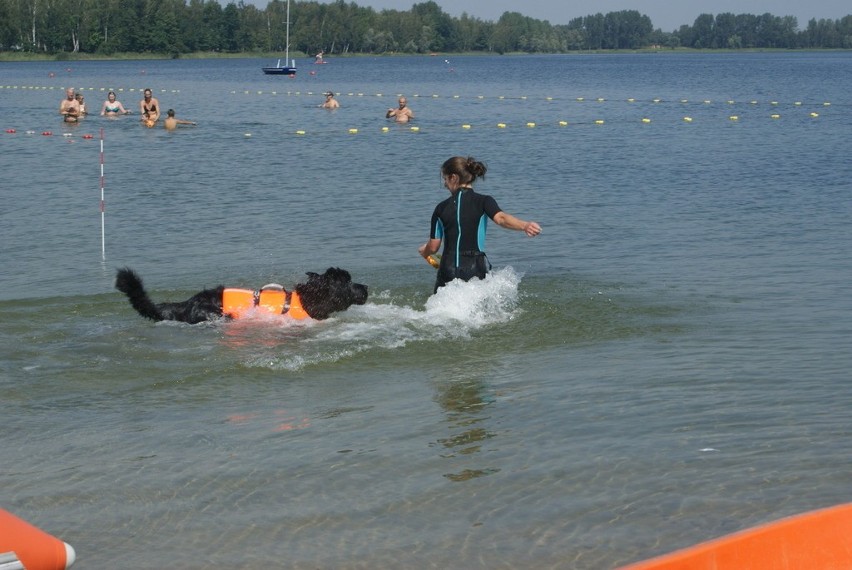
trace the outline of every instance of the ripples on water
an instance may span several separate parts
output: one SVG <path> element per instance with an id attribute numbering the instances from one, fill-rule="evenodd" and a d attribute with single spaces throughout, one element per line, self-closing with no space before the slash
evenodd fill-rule
<path id="1" fill-rule="evenodd" d="M 805 509 L 846 501 L 848 335 L 850 178 L 848 54 L 740 54 L 731 56 L 648 56 L 455 58 L 342 59 L 291 81 L 259 76 L 260 61 L 75 62 L 64 75 L 55 63 L 4 64 L 19 87 L 0 89 L 3 134 L 0 274 L 0 394 L 4 407 L 0 503 L 75 545 L 81 568 L 238 567 L 242 568 L 525 567 L 607 568 Z M 320 323 L 264 320 L 189 325 L 143 321 L 111 286 L 116 266 L 137 268 L 156 300 L 179 300 L 216 283 L 249 286 L 275 281 L 292 287 L 307 272 L 338 264 L 371 288 L 370 302 Z M 437 168 L 451 154 L 471 154 L 488 162 L 489 174 L 479 187 L 512 213 L 541 222 L 545 232 L 533 241 L 491 226 L 487 243 L 496 271 L 484 282 L 453 285 L 430 297 L 435 272 L 417 256 L 433 205 L 444 196 Z M 171 133 L 140 128 L 133 116 L 63 127 L 55 115 L 63 84 L 93 87 L 86 100 L 99 106 L 100 88 L 117 88 L 126 107 L 136 109 L 139 89 L 153 85 L 163 106 L 201 125 Z M 387 123 L 380 118 L 399 92 L 409 95 L 420 131 Z M 106 260 L 100 259 L 99 128 L 105 128 Z M 331 114 L 316 108 L 325 89 L 338 90 L 343 108 Z"/>

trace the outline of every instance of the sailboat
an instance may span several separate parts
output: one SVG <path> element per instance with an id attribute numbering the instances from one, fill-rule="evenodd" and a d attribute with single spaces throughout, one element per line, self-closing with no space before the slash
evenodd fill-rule
<path id="1" fill-rule="evenodd" d="M 290 0 L 287 0 L 286 23 L 286 41 L 284 66 L 281 65 L 281 59 L 279 59 L 276 66 L 272 67 L 263 67 L 262 70 L 265 74 L 276 75 L 282 75 L 295 76 L 296 70 L 295 60 L 289 60 L 289 48 L 290 42 L 289 38 L 290 18 Z M 288 62 L 291 64 L 288 66 Z"/>

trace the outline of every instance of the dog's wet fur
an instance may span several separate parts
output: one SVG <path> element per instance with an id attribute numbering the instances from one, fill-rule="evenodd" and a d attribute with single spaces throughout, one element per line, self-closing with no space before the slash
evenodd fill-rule
<path id="1" fill-rule="evenodd" d="M 115 284 L 116 288 L 127 296 L 134 309 L 142 316 L 155 321 L 172 320 L 193 324 L 223 318 L 222 301 L 224 285 L 204 290 L 184 301 L 178 302 L 155 303 L 148 295 L 138 274 L 128 267 L 118 270 Z M 367 286 L 353 282 L 348 271 L 338 268 L 328 268 L 323 275 L 308 271 L 308 281 L 294 286 L 305 312 L 313 319 L 322 320 L 329 318 L 333 313 L 343 311 L 354 305 L 365 305 L 368 295 Z"/>

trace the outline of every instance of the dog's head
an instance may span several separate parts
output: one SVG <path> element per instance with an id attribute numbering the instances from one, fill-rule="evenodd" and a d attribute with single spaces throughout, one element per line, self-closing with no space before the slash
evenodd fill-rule
<path id="1" fill-rule="evenodd" d="M 366 303 L 368 295 L 367 286 L 352 282 L 351 276 L 348 271 L 338 268 L 328 268 L 323 275 L 312 272 L 307 272 L 308 282 L 296 286 L 303 308 L 314 319 L 321 320 L 326 319 L 333 313 L 348 309 L 352 305 L 362 305 Z"/>

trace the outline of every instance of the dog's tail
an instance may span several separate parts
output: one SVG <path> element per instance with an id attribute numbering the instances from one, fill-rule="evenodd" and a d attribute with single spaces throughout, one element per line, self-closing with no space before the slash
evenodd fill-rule
<path id="1" fill-rule="evenodd" d="M 144 288 L 141 278 L 129 267 L 118 270 L 115 283 L 115 287 L 127 296 L 133 308 L 141 315 L 152 320 L 157 321 L 165 320 L 164 316 L 156 304 L 150 298 Z"/>

